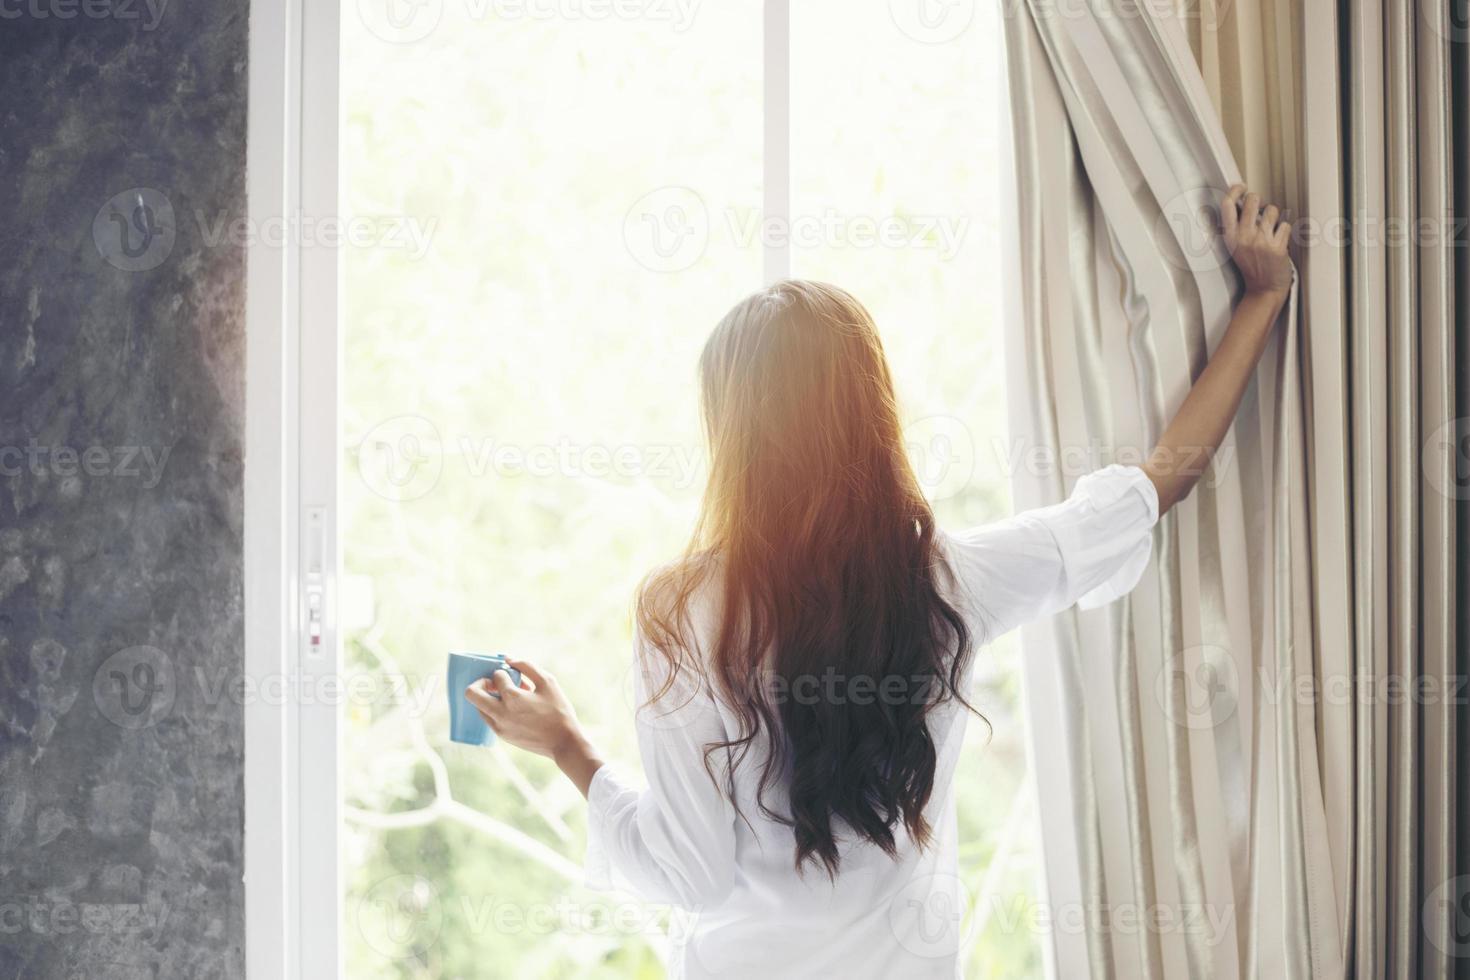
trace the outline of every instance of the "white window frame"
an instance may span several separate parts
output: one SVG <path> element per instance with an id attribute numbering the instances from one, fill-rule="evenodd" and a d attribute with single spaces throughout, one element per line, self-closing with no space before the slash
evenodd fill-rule
<path id="1" fill-rule="evenodd" d="M 336 480 L 340 455 L 338 385 L 338 250 L 321 245 L 307 248 L 290 233 L 281 242 L 259 232 L 274 227 L 292 228 L 295 215 L 338 215 L 337 193 L 339 5 L 321 0 L 253 0 L 250 17 L 247 175 L 248 217 L 253 234 L 247 256 L 247 371 L 245 489 L 245 675 L 256 693 L 244 704 L 246 976 L 290 980 L 341 977 L 340 922 L 338 711 L 329 698 L 299 698 L 300 691 L 322 690 L 311 681 L 340 673 L 340 652 L 334 612 L 339 556 L 336 529 Z"/>
<path id="2" fill-rule="evenodd" d="M 342 893 L 339 711 L 326 698 L 300 699 L 313 680 L 340 673 L 341 649 L 335 611 L 340 569 L 338 477 L 342 455 L 340 428 L 340 253 L 328 245 L 309 246 L 288 233 L 283 243 L 258 232 L 298 217 L 339 216 L 340 0 L 252 0 L 250 7 L 247 176 L 248 220 L 255 231 L 247 251 L 247 370 L 244 499 L 245 676 L 255 691 L 284 691 L 286 698 L 252 697 L 244 705 L 244 855 L 246 976 L 252 980 L 331 980 L 342 976 Z M 763 0 L 763 205 L 766 216 L 784 223 L 790 215 L 790 0 Z M 792 255 L 785 235 L 764 248 L 763 271 L 767 282 L 790 276 Z M 311 643 L 312 605 L 318 612 L 319 644 Z"/>

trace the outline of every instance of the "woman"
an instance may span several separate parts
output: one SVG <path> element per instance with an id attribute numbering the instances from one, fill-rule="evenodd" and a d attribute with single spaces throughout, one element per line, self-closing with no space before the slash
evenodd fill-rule
<path id="1" fill-rule="evenodd" d="M 889 371 L 872 320 L 854 298 L 832 286 L 782 282 L 737 304 L 711 335 L 699 363 L 712 469 L 698 529 L 686 557 L 646 581 L 636 602 L 640 749 L 650 788 L 638 793 L 603 764 L 553 677 L 530 662 L 512 661 L 526 679 L 515 689 L 503 672 L 470 688 L 466 695 L 505 741 L 552 758 L 589 800 L 589 874 L 593 885 L 619 886 L 696 913 L 696 925 L 676 953 L 672 973 L 686 976 L 953 977 L 957 969 L 956 839 L 951 781 L 964 731 L 973 649 L 1022 624 L 1070 606 L 1108 602 L 1133 588 L 1147 563 L 1157 516 L 1188 494 L 1230 424 L 1292 282 L 1286 222 L 1239 185 L 1222 202 L 1225 240 L 1247 289 L 1216 352 L 1143 467 L 1109 466 L 1080 480 L 1068 501 L 951 537 L 937 530 L 906 459 Z"/>

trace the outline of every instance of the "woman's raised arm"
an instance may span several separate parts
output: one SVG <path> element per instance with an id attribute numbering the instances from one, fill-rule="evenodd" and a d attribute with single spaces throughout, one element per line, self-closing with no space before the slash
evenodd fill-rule
<path id="1" fill-rule="evenodd" d="M 1142 467 L 1157 490 L 1160 515 L 1188 495 L 1217 449 L 1237 411 L 1245 389 L 1263 353 L 1268 338 L 1292 285 L 1292 268 L 1287 254 L 1291 227 L 1274 204 L 1263 207 L 1259 196 L 1236 184 L 1222 200 L 1222 225 L 1226 244 L 1247 288 L 1217 349 Z"/>

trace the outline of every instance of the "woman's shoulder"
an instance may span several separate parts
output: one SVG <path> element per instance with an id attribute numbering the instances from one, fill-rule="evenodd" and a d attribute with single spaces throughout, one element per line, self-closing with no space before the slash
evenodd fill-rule
<path id="1" fill-rule="evenodd" d="M 674 692 L 671 704 L 714 700 L 708 662 L 711 639 L 719 629 L 723 574 L 722 563 L 707 551 L 688 555 L 653 569 L 638 587 L 635 603 L 635 667 L 642 672 L 644 688 L 662 698 Z"/>
<path id="2" fill-rule="evenodd" d="M 648 574 L 638 588 L 635 603 L 635 621 L 643 646 L 651 646 L 669 653 L 684 654 L 696 660 L 701 660 L 706 639 L 718 626 L 723 600 L 723 562 L 712 552 L 702 551 L 689 554 L 656 568 Z"/>
<path id="3" fill-rule="evenodd" d="M 645 576 L 637 591 L 637 604 L 640 617 L 647 614 L 663 618 L 669 618 L 694 608 L 708 607 L 718 597 L 723 576 L 722 562 L 712 551 L 698 551 L 656 567 Z"/>

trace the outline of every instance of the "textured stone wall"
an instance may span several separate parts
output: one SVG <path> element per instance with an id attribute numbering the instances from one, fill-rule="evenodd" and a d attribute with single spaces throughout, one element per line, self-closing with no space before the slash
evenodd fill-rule
<path id="1" fill-rule="evenodd" d="M 242 454 L 244 363 L 244 252 L 227 228 L 244 214 L 247 3 L 210 0 L 26 0 L 0 6 L 0 969 L 2 978 L 199 978 L 243 976 L 242 710 L 223 682 L 239 675 L 242 662 Z"/>

